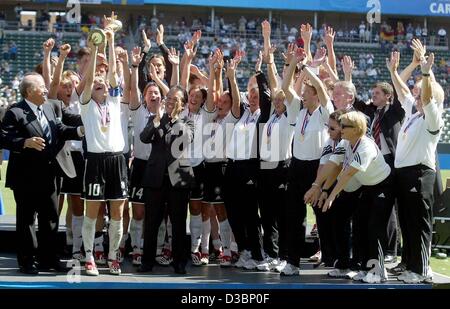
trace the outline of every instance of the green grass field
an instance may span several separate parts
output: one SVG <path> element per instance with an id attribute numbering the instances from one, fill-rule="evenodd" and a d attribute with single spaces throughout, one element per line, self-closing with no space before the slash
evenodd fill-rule
<path id="1" fill-rule="evenodd" d="M 5 214 L 11 215 L 15 215 L 15 204 L 13 195 L 11 190 L 5 187 L 5 178 L 6 172 L 7 162 L 3 162 L 1 166 L 1 172 L 2 178 L 0 182 L 0 186 L 1 192 L 3 199 L 3 203 Z M 432 258 L 431 260 L 431 264 L 434 271 L 448 276 L 450 277 L 450 264 L 449 259 L 443 260 Z M 313 212 L 311 208 L 308 208 L 307 217 L 307 222 L 309 226 L 315 223 L 315 220 Z M 441 171 L 444 187 L 447 178 L 450 178 L 450 170 Z M 63 213 L 65 213 L 66 207 L 63 208 Z"/>

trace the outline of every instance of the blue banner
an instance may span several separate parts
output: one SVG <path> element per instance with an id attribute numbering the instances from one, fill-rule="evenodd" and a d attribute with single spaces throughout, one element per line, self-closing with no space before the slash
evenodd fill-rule
<path id="1" fill-rule="evenodd" d="M 244 0 L 242 1 L 230 0 L 129 0 L 79 0 L 81 4 L 86 3 L 95 3 L 100 2 L 104 4 L 129 5 L 138 5 L 149 4 L 211 7 L 247 8 L 254 9 L 293 10 L 359 13 L 364 14 L 375 8 L 380 8 L 381 15 L 399 15 L 422 16 L 433 16 L 450 17 L 450 0 L 278 0 Z M 47 3 L 51 2 L 66 3 L 68 0 L 33 0 L 37 2 Z"/>

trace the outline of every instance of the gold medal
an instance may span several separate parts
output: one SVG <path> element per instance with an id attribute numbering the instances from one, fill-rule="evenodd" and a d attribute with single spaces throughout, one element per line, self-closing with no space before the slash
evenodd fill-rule
<path id="1" fill-rule="evenodd" d="M 302 134 L 300 134 L 300 141 L 303 142 L 304 140 L 304 135 Z"/>
<path id="2" fill-rule="evenodd" d="M 108 128 L 107 126 L 101 126 L 101 131 L 105 133 L 107 132 Z"/>

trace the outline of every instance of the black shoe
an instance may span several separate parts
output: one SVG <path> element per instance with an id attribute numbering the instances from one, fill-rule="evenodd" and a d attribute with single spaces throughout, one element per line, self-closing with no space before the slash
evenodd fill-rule
<path id="1" fill-rule="evenodd" d="M 19 271 L 22 273 L 32 275 L 38 275 L 39 273 L 39 271 L 35 264 L 29 264 L 31 265 L 24 266 L 20 266 Z"/>
<path id="2" fill-rule="evenodd" d="M 56 261 L 51 263 L 40 263 L 39 266 L 39 270 L 44 271 L 54 270 L 57 272 L 67 272 L 71 270 L 72 269 L 71 267 L 67 267 L 66 263 L 59 260 Z"/>
<path id="3" fill-rule="evenodd" d="M 173 266 L 174 268 L 174 272 L 177 274 L 185 274 L 187 273 L 186 270 L 185 266 L 180 264 L 174 264 Z"/>
<path id="4" fill-rule="evenodd" d="M 152 272 L 153 266 L 153 265 L 146 264 L 142 263 L 137 270 L 137 272 L 143 273 L 148 272 Z"/>

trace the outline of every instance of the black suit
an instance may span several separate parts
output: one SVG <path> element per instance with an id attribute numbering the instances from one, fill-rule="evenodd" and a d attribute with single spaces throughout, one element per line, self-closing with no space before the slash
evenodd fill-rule
<path id="1" fill-rule="evenodd" d="M 182 157 L 181 153 L 193 139 L 194 126 L 192 121 L 186 118 L 171 122 L 167 114 L 164 114 L 159 125 L 156 129 L 153 122 L 155 116 L 151 116 L 140 136 L 142 142 L 152 144 L 152 151 L 147 163 L 142 185 L 145 189 L 144 194 L 146 203 L 144 236 L 145 240 L 144 247 L 143 264 L 149 266 L 153 265 L 156 253 L 158 229 L 163 218 L 166 203 L 172 226 L 173 235 L 172 242 L 172 248 L 175 271 L 185 268 L 187 254 L 185 248 L 187 206 L 189 199 L 189 190 L 194 182 L 193 170 L 188 160 Z M 173 148 L 181 151 L 174 154 Z"/>
<path id="2" fill-rule="evenodd" d="M 51 135 L 51 141 L 46 140 L 44 150 L 40 151 L 30 148 L 24 148 L 25 140 L 32 137 L 41 137 L 46 139 L 41 126 L 34 112 L 24 100 L 12 106 L 6 113 L 2 125 L 2 131 L 3 147 L 11 151 L 6 178 L 6 186 L 13 190 L 17 208 L 16 213 L 17 220 L 16 227 L 18 238 L 18 264 L 25 267 L 35 262 L 35 251 L 37 247 L 37 242 L 34 223 L 37 213 L 39 217 L 39 229 L 40 233 L 39 250 L 40 262 L 47 265 L 53 265 L 56 260 L 56 238 L 58 226 L 56 183 L 56 168 L 57 164 L 55 158 L 59 150 L 62 141 L 79 139 L 76 128 L 64 126 L 57 118 L 50 104 L 42 105 L 43 113 L 47 119 Z"/>
<path id="3" fill-rule="evenodd" d="M 405 111 L 402 107 L 397 97 L 395 96 L 392 104 L 389 105 L 389 109 L 385 112 L 381 120 L 381 131 L 383 135 L 390 153 L 385 155 L 384 158 L 391 168 L 392 172 L 394 171 L 394 162 L 398 136 L 405 116 Z M 385 252 L 386 255 L 397 256 L 398 231 L 397 216 L 395 209 L 393 209 L 390 216 L 387 228 L 387 240 L 383 241 L 386 245 Z M 372 122 L 374 121 L 377 108 L 373 103 L 367 105 L 360 101 L 354 103 L 355 108 L 363 112 L 370 118 Z"/>

